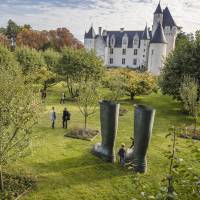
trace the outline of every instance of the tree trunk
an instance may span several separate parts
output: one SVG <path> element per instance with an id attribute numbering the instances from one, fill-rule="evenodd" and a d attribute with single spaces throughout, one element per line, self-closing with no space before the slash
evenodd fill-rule
<path id="1" fill-rule="evenodd" d="M 135 97 L 134 93 L 131 93 L 130 97 L 131 95 L 131 100 L 134 100 L 134 95 Z"/>
<path id="2" fill-rule="evenodd" d="M 3 170 L 1 165 L 0 167 L 0 189 L 3 193 L 4 189 L 4 185 L 3 176 Z"/>
<path id="3" fill-rule="evenodd" d="M 87 127 L 87 116 L 85 114 L 84 126 L 85 130 Z"/>

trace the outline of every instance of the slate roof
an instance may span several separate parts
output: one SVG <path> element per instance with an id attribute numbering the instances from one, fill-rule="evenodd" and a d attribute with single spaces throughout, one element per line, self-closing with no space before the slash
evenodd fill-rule
<path id="1" fill-rule="evenodd" d="M 133 48 L 133 40 L 136 35 L 138 35 L 139 39 L 139 41 L 141 40 L 144 34 L 144 31 L 122 31 L 124 32 L 118 31 L 107 31 L 107 37 L 109 37 L 109 46 L 111 42 L 111 38 L 113 34 L 115 37 L 115 46 L 113 47 L 120 48 L 122 45 L 122 39 L 125 34 L 127 34 L 128 38 L 128 48 Z M 147 35 L 147 36 L 151 37 L 151 33 L 150 33 L 148 34 Z M 147 30 L 149 33 L 148 29 L 147 27 Z M 106 39 L 105 36 L 104 39 Z"/>
<path id="2" fill-rule="evenodd" d="M 160 3 L 160 1 L 154 13 L 155 14 L 162 14 L 163 13 Z"/>
<path id="3" fill-rule="evenodd" d="M 166 26 L 171 26 L 169 27 L 176 26 L 177 26 L 167 6 L 163 11 L 163 25 L 164 29 Z"/>
<path id="4" fill-rule="evenodd" d="M 85 35 L 86 40 L 87 39 L 91 39 L 95 38 L 96 34 L 95 35 L 95 31 L 92 25 L 90 29 L 87 34 L 86 32 Z"/>
<path id="5" fill-rule="evenodd" d="M 150 36 L 147 25 L 146 25 L 145 29 L 142 35 L 142 39 L 145 40 L 150 40 Z"/>
<path id="6" fill-rule="evenodd" d="M 161 23 L 159 23 L 155 32 L 151 41 L 151 43 L 167 43 L 164 33 L 163 27 L 162 27 Z"/>

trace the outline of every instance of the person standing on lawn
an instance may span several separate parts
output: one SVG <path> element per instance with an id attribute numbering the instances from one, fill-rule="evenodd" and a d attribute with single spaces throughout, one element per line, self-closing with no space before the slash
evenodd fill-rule
<path id="1" fill-rule="evenodd" d="M 118 154 L 120 158 L 120 164 L 123 168 L 125 165 L 126 153 L 125 144 L 122 144 L 120 149 L 119 150 Z"/>
<path id="2" fill-rule="evenodd" d="M 50 118 L 52 123 L 51 126 L 53 130 L 55 128 L 56 114 L 55 109 L 56 108 L 52 107 L 52 110 L 50 114 Z"/>
<path id="3" fill-rule="evenodd" d="M 62 121 L 63 127 L 64 128 L 68 128 L 68 120 L 70 120 L 70 114 L 66 107 L 65 107 L 63 111 Z"/>
<path id="4" fill-rule="evenodd" d="M 64 104 L 66 99 L 66 97 L 65 93 L 62 93 L 60 101 L 60 104 Z"/>

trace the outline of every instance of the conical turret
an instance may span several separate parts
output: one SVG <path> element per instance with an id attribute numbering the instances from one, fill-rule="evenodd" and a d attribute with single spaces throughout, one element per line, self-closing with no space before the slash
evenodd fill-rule
<path id="1" fill-rule="evenodd" d="M 161 23 L 158 23 L 157 29 L 156 30 L 151 41 L 151 43 L 167 43 L 164 33 L 163 27 L 162 27 Z"/>
<path id="2" fill-rule="evenodd" d="M 160 1 L 154 13 L 155 14 L 162 14 L 163 13 L 160 3 Z"/>
<path id="3" fill-rule="evenodd" d="M 154 13 L 153 26 L 152 30 L 152 34 L 153 36 L 155 32 L 158 24 L 161 23 L 162 25 L 163 21 L 163 13 L 160 3 L 160 1 Z"/>
<path id="4" fill-rule="evenodd" d="M 85 39 L 94 39 L 96 35 L 95 32 L 94 28 L 93 27 L 92 25 L 91 27 L 88 32 L 89 33 L 85 33 Z"/>
<path id="5" fill-rule="evenodd" d="M 149 31 L 147 25 L 146 25 L 145 29 L 142 35 L 142 40 L 150 40 L 150 36 Z"/>

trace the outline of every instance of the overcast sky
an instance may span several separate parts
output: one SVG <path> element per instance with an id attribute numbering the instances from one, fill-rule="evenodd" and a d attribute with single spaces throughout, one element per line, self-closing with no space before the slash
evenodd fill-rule
<path id="1" fill-rule="evenodd" d="M 151 27 L 153 18 L 153 12 L 154 12 L 159 0 L 0 0 L 0 26 L 5 26 L 9 18 L 20 24 L 26 23 L 31 24 L 33 28 L 41 30 L 46 29 L 54 29 L 58 27 L 67 27 L 79 40 L 83 41 L 84 32 L 93 24 L 96 30 L 101 26 L 106 29 L 113 30 L 118 30 L 121 26 L 128 30 L 143 30 L 147 21 L 147 23 Z M 177 24 L 183 27 L 184 32 L 194 32 L 198 29 L 200 29 L 200 0 L 161 0 L 161 4 L 163 9 L 168 6 Z"/>

